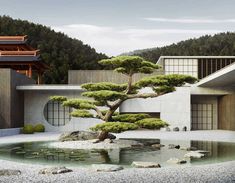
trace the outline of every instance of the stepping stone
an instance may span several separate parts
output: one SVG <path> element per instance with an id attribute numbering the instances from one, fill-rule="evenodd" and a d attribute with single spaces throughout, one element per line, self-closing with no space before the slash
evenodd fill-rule
<path id="1" fill-rule="evenodd" d="M 0 176 L 7 176 L 16 175 L 20 175 L 21 173 L 21 171 L 19 170 L 3 169 L 1 170 L 0 171 Z"/>
<path id="2" fill-rule="evenodd" d="M 183 159 L 181 160 L 177 158 L 169 158 L 171 159 L 167 160 L 167 163 L 179 164 L 183 164 L 187 163 L 187 161 Z"/>
<path id="3" fill-rule="evenodd" d="M 161 167 L 160 164 L 159 164 L 155 162 L 147 162 L 137 161 L 133 161 L 131 165 L 136 168 L 160 168 Z"/>
<path id="4" fill-rule="evenodd" d="M 192 151 L 190 152 L 185 154 L 184 157 L 189 158 L 201 158 L 206 155 L 203 154 L 198 152 Z"/>
<path id="5" fill-rule="evenodd" d="M 118 171 L 124 169 L 122 166 L 118 165 L 104 164 L 92 164 L 91 167 L 92 165 L 92 169 L 94 169 L 96 171 L 109 172 Z"/>
<path id="6" fill-rule="evenodd" d="M 60 174 L 65 173 L 72 172 L 72 170 L 65 167 L 48 167 L 50 168 L 45 168 L 39 171 L 39 174 Z"/>

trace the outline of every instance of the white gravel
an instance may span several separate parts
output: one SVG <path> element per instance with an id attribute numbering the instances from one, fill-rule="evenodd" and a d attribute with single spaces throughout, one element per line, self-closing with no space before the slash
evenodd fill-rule
<path id="1" fill-rule="evenodd" d="M 143 168 L 130 168 L 115 172 L 95 172 L 94 170 L 87 168 L 81 168 L 67 167 L 72 169 L 73 172 L 57 175 L 42 175 L 38 174 L 39 170 L 46 167 L 39 165 L 31 165 L 0 160 L 0 169 L 17 169 L 21 170 L 22 174 L 15 176 L 0 176 L 0 183 L 35 183 L 33 182 L 41 183 L 54 183 L 52 182 L 61 183 L 91 183 L 95 182 L 100 183 L 156 183 L 177 183 L 175 182 L 182 183 L 201 183 L 205 182 L 210 183 L 235 183 L 235 161 L 223 163 L 207 165 L 188 167 L 184 167 L 158 168 L 149 169 Z"/>
<path id="2" fill-rule="evenodd" d="M 101 142 L 97 143 L 92 143 L 92 140 L 87 140 L 85 141 L 74 141 L 56 142 L 51 142 L 49 145 L 49 147 L 58 148 L 75 149 L 114 149 L 127 148 L 132 146 L 133 145 L 139 144 L 138 142 L 131 140 L 114 140 L 114 143 Z"/>

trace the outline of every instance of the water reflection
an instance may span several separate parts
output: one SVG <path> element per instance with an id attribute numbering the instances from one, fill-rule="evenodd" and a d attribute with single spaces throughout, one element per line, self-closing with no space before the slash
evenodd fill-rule
<path id="1" fill-rule="evenodd" d="M 186 141 L 148 140 L 137 140 L 141 143 L 144 143 L 144 146 L 128 148 L 108 150 L 79 150 L 63 149 L 49 148 L 47 143 L 43 142 L 23 143 L 4 145 L 0 146 L 0 158 L 3 159 L 33 163 L 54 164 L 59 164 L 75 166 L 78 165 L 87 165 L 95 163 L 101 163 L 120 164 L 129 166 L 134 161 L 152 161 L 157 162 L 164 166 L 173 166 L 166 161 L 172 158 L 176 158 L 183 159 L 185 154 L 189 151 L 178 149 L 169 149 L 168 146 L 170 144 L 174 144 L 179 145 L 182 147 L 194 147 L 199 150 L 209 151 L 203 158 L 199 159 L 187 159 L 187 164 L 201 164 L 219 162 L 227 161 L 231 160 L 235 160 L 235 144 L 233 143 L 218 142 L 196 141 Z M 166 146 L 159 148 L 153 147 L 150 145 L 160 143 Z"/>

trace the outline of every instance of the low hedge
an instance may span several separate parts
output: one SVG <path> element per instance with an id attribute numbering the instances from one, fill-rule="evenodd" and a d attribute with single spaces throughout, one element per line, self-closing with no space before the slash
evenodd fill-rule
<path id="1" fill-rule="evenodd" d="M 38 124 L 34 126 L 34 132 L 45 132 L 45 126 L 42 124 Z"/>
<path id="2" fill-rule="evenodd" d="M 33 134 L 34 133 L 34 129 L 33 125 L 29 124 L 27 124 L 23 127 L 22 132 L 25 134 Z"/>

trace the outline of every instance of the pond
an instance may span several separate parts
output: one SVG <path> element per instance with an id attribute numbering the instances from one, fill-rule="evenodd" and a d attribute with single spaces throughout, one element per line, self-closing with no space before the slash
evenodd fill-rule
<path id="1" fill-rule="evenodd" d="M 53 148 L 48 145 L 52 142 L 33 142 L 9 144 L 0 145 L 0 159 L 2 159 L 20 162 L 35 164 L 66 165 L 64 166 L 88 166 L 92 164 L 97 163 L 117 164 L 129 167 L 133 161 L 149 161 L 158 162 L 161 166 L 165 167 L 170 166 L 187 166 L 194 165 L 205 164 L 235 160 L 235 143 L 222 142 L 200 141 L 180 141 L 158 140 L 142 140 L 134 139 L 148 145 L 141 147 L 135 147 L 119 149 L 107 150 L 95 150 L 63 149 Z M 200 150 L 208 151 L 205 156 L 199 159 L 195 158 L 187 159 L 187 163 L 182 165 L 176 165 L 166 162 L 171 158 L 175 158 L 184 159 L 184 155 L 189 151 L 174 148 L 169 150 L 168 144 L 174 144 L 179 145 L 182 147 L 194 147 Z M 166 146 L 159 148 L 154 148 L 149 144 L 160 143 Z"/>

